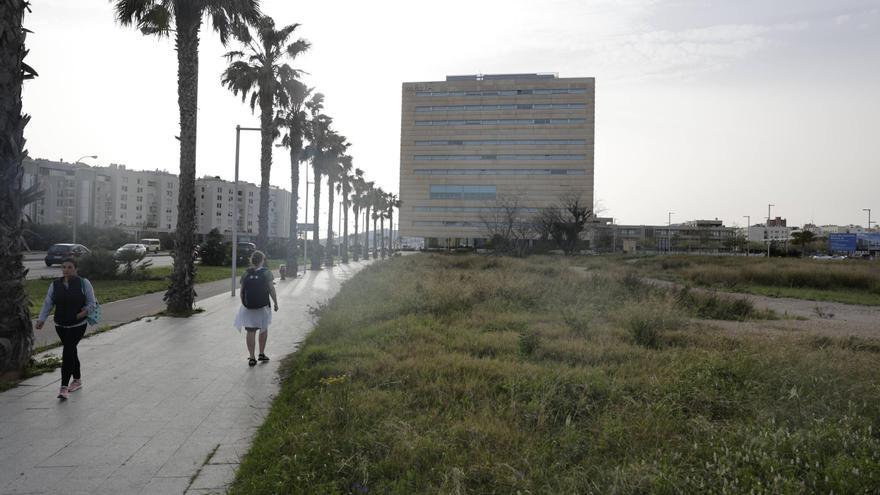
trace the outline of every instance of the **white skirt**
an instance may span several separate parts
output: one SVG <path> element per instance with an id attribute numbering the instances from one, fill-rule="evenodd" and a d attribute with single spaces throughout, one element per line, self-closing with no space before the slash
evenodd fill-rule
<path id="1" fill-rule="evenodd" d="M 261 332 L 267 332 L 272 320 L 272 313 L 270 305 L 262 308 L 254 309 L 248 309 L 242 305 L 237 312 L 234 323 L 234 327 L 240 331 L 244 328 L 259 328 Z"/>

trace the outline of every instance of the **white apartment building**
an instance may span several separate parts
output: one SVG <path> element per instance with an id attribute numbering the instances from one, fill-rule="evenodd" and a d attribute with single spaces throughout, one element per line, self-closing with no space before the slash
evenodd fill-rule
<path id="1" fill-rule="evenodd" d="M 39 159 L 25 159 L 23 185 L 26 189 L 36 183 L 44 192 L 43 198 L 26 207 L 24 213 L 38 224 L 85 224 L 106 227 L 117 227 L 133 231 L 171 232 L 176 228 L 179 190 L 178 176 L 164 171 L 145 171 L 129 170 L 123 165 L 113 164 L 107 167 L 98 167 Z M 221 233 L 232 234 L 234 183 L 215 177 L 204 177 L 196 180 L 196 233 L 203 235 L 216 227 Z M 239 233 L 255 237 L 258 233 L 259 187 L 251 183 L 239 182 Z M 290 192 L 273 186 L 270 190 L 269 219 L 269 236 L 286 238 L 289 233 Z"/>
<path id="2" fill-rule="evenodd" d="M 243 239 L 254 238 L 259 234 L 259 209 L 260 187 L 252 183 L 239 181 L 237 199 L 233 182 L 224 180 L 216 176 L 205 176 L 196 180 L 196 189 L 197 233 L 205 234 L 216 228 L 225 235 L 231 235 L 234 223 L 235 204 L 238 209 L 238 231 Z M 291 193 L 275 186 L 270 186 L 269 199 L 269 238 L 287 238 L 289 234 L 289 213 Z"/>

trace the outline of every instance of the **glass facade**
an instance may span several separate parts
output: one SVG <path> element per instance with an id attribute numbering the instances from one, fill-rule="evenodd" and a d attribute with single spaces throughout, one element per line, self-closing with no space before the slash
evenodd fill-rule
<path id="1" fill-rule="evenodd" d="M 583 124 L 587 121 L 582 118 L 565 118 L 561 119 L 493 119 L 471 120 L 415 120 L 415 126 L 432 126 L 483 125 L 556 125 Z"/>
<path id="2" fill-rule="evenodd" d="M 430 186 L 430 199 L 435 200 L 496 200 L 496 186 L 492 185 L 458 185 L 436 184 Z"/>
<path id="3" fill-rule="evenodd" d="M 513 176 L 522 175 L 526 176 L 539 175 L 585 175 L 585 169 L 417 169 L 413 171 L 414 175 L 496 175 Z"/>

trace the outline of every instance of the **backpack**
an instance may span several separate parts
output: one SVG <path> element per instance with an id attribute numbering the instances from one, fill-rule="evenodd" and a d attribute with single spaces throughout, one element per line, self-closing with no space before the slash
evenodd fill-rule
<path id="1" fill-rule="evenodd" d="M 258 309 L 270 305 L 270 293 L 267 281 L 263 274 L 263 270 L 258 270 L 248 269 L 243 278 L 242 285 L 242 294 L 244 306 L 249 309 Z"/>

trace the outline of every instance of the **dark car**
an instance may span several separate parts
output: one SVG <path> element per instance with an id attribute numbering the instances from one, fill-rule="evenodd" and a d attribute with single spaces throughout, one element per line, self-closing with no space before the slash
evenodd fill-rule
<path id="1" fill-rule="evenodd" d="M 250 242 L 237 242 L 237 258 L 239 262 L 249 263 L 251 255 L 257 250 L 255 244 Z"/>
<path id="2" fill-rule="evenodd" d="M 85 246 L 78 244 L 54 244 L 49 249 L 45 258 L 45 262 L 46 266 L 51 266 L 54 264 L 59 264 L 68 258 L 78 258 L 90 252 Z"/>

